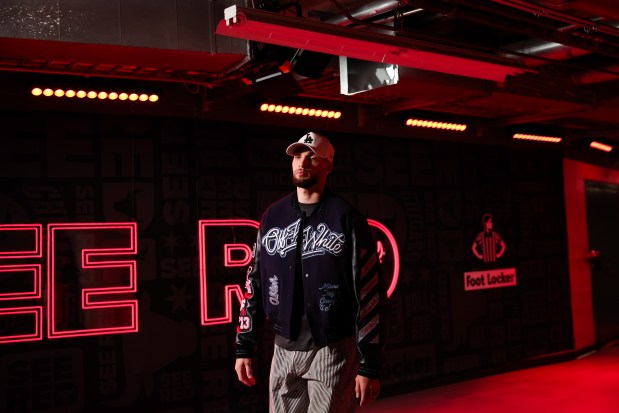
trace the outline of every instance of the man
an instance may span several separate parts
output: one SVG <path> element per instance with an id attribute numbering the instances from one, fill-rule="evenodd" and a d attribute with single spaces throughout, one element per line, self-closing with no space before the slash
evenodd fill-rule
<path id="1" fill-rule="evenodd" d="M 383 339 L 380 335 L 380 307 L 383 297 L 378 259 L 366 219 L 346 201 L 326 189 L 326 181 L 333 168 L 334 148 L 326 137 L 310 131 L 286 149 L 286 153 L 292 156 L 292 175 L 296 191 L 274 203 L 263 214 L 242 301 L 236 340 L 236 372 L 240 381 L 248 386 L 255 385 L 251 359 L 255 352 L 259 327 L 265 317 L 271 320 L 275 334 L 275 346 L 269 382 L 270 413 L 342 413 L 354 411 L 356 405 L 365 406 L 377 398 L 379 390 L 379 358 Z"/>
<path id="2" fill-rule="evenodd" d="M 477 235 L 472 245 L 472 251 L 475 256 L 486 263 L 491 263 L 502 257 L 506 249 L 506 246 L 501 236 L 493 230 L 493 217 L 491 213 L 487 213 L 482 216 L 482 223 L 484 230 Z"/>

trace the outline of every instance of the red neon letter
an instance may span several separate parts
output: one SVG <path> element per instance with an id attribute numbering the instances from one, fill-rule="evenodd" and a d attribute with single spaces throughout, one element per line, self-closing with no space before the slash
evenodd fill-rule
<path id="1" fill-rule="evenodd" d="M 252 250 L 248 245 L 244 244 L 224 244 L 225 266 L 228 267 L 243 267 L 247 266 L 251 262 L 251 258 Z M 242 251 L 244 255 L 244 259 L 232 259 L 232 251 Z"/>
<path id="2" fill-rule="evenodd" d="M 217 296 L 209 296 L 208 285 L 208 275 L 215 271 L 222 272 L 224 267 L 237 267 L 247 265 L 251 259 L 251 250 L 248 244 L 252 246 L 256 239 L 256 230 L 260 227 L 257 221 L 242 219 L 232 220 L 199 220 L 199 243 L 200 275 L 201 307 L 201 325 L 212 325 L 232 323 L 232 298 L 235 294 L 239 306 L 242 299 L 241 283 L 224 284 L 225 315 L 220 317 L 209 317 L 209 298 L 215 301 Z M 206 234 L 207 227 L 223 227 L 224 233 L 217 232 L 220 240 L 222 236 L 230 239 L 230 243 L 224 242 L 224 257 L 223 266 L 214 266 L 207 261 L 207 257 L 219 257 L 218 249 L 214 248 L 208 249 Z M 234 261 L 229 256 L 231 249 L 243 250 L 247 253 L 244 260 Z M 239 238 L 245 240 L 247 244 L 238 243 Z M 221 263 L 219 259 L 213 259 L 215 264 Z M 239 272 L 239 281 L 244 272 Z"/>
<path id="3" fill-rule="evenodd" d="M 0 233 L 5 240 L 0 248 L 0 263 L 11 260 L 42 257 L 42 224 L 5 224 L 0 226 Z M 42 306 L 22 306 L 16 307 L 0 308 L 0 315 L 5 333 L 0 336 L 0 344 L 6 343 L 30 341 L 37 341 L 42 339 L 42 319 L 43 310 Z M 41 299 L 41 294 L 42 271 L 41 264 L 0 264 L 0 280 L 8 280 L 9 282 L 0 282 L 0 285 L 10 284 L 15 289 L 7 291 L 0 290 L 0 301 L 14 301 L 28 299 Z M 22 288 L 23 284 L 31 285 L 20 274 L 28 274 L 28 278 L 32 277 L 32 287 Z"/>
<path id="4" fill-rule="evenodd" d="M 138 332 L 138 301 L 130 298 L 137 290 L 136 260 L 101 259 L 105 258 L 137 254 L 137 223 L 122 223 L 52 224 L 48 225 L 48 309 L 48 338 L 56 338 Z M 66 304 L 71 301 L 81 301 L 81 313 Z M 123 298 L 113 300 L 114 296 Z"/>
<path id="5" fill-rule="evenodd" d="M 395 238 L 388 228 L 376 220 L 368 219 L 369 226 L 377 229 L 385 236 L 388 241 L 389 248 L 385 248 L 384 244 L 379 239 L 377 242 L 377 249 L 381 257 L 381 264 L 387 264 L 390 260 L 382 258 L 384 256 L 389 257 L 387 254 L 391 251 L 392 257 L 392 263 L 393 267 L 391 275 L 391 282 L 387 294 L 389 298 L 394 292 L 398 282 L 400 269 L 400 259 L 398 247 Z M 387 273 L 382 275 L 387 276 Z"/>

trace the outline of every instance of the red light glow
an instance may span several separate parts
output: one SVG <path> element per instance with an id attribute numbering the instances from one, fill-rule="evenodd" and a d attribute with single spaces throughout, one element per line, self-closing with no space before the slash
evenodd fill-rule
<path id="1" fill-rule="evenodd" d="M 312 108 L 291 106 L 275 104 L 264 103 L 260 105 L 260 111 L 264 112 L 279 113 L 293 115 L 297 115 L 315 117 L 319 117 L 333 119 L 339 119 L 343 114 L 339 111 L 318 109 Z"/>
<path id="2" fill-rule="evenodd" d="M 513 135 L 514 140 L 515 139 L 525 140 L 538 141 L 543 142 L 558 143 L 562 141 L 561 137 L 546 136 L 526 134 L 517 133 Z"/>
<path id="3" fill-rule="evenodd" d="M 23 291 L 9 291 L 0 293 L 0 301 L 15 301 L 27 299 L 40 299 L 42 295 L 42 268 L 40 264 L 31 264 L 11 263 L 12 260 L 42 257 L 42 224 L 1 224 L 0 232 L 8 232 L 7 236 L 18 234 L 28 240 L 28 246 L 21 246 L 14 249 L 0 251 L 0 276 L 7 274 L 31 273 L 33 280 L 31 290 Z M 32 322 L 27 324 L 33 327 L 27 332 L 3 332 L 6 334 L 0 336 L 0 344 L 7 343 L 42 340 L 43 306 L 21 306 L 0 308 L 0 317 L 23 318 L 24 314 L 33 316 Z"/>
<path id="4" fill-rule="evenodd" d="M 60 98 L 64 97 L 69 98 L 77 97 L 82 98 L 88 97 L 89 99 L 93 99 L 97 98 L 101 100 L 117 100 L 124 101 L 128 99 L 132 101 L 150 102 L 153 103 L 159 100 L 159 96 L 156 94 L 150 94 L 143 93 L 139 94 L 135 93 L 115 92 L 97 91 L 91 90 L 87 92 L 83 90 L 76 91 L 68 88 L 67 90 L 60 88 L 54 90 L 50 88 L 43 89 L 36 87 L 31 90 L 32 95 L 37 97 L 41 96 L 50 97 L 54 96 Z"/>
<path id="5" fill-rule="evenodd" d="M 4 257 L 9 258 L 41 258 L 42 256 L 43 239 L 42 234 L 43 229 L 41 224 L 0 224 L 0 232 L 11 231 L 15 231 L 19 232 L 24 231 L 32 232 L 32 234 L 27 236 L 32 237 L 32 249 L 24 250 L 20 250 L 0 251 L 0 258 Z"/>
<path id="6" fill-rule="evenodd" d="M 400 267 L 400 259 L 399 250 L 395 238 L 386 226 L 381 223 L 377 221 L 372 219 L 368 219 L 368 223 L 370 227 L 374 227 L 380 231 L 386 236 L 389 241 L 391 248 L 393 252 L 393 271 L 391 275 L 391 282 L 387 292 L 387 297 L 391 297 L 397 285 L 399 279 Z"/>
<path id="7" fill-rule="evenodd" d="M 16 263 L 9 261 L 14 259 L 43 258 L 43 229 L 41 224 L 12 224 L 0 225 L 0 232 L 12 232 L 8 245 L 18 245 L 11 250 L 0 251 L 0 279 L 6 277 L 12 284 L 16 281 L 22 285 L 21 273 L 34 280 L 27 283 L 28 287 L 10 287 L 0 292 L 0 303 L 45 298 L 48 338 L 52 339 L 138 332 L 138 300 L 132 299 L 137 291 L 137 263 L 135 259 L 120 259 L 125 256 L 137 255 L 137 224 L 133 222 L 122 223 L 52 223 L 47 226 L 47 261 L 46 294 L 43 298 L 43 269 L 40 263 Z M 241 285 L 234 282 L 224 285 L 223 290 L 225 306 L 222 316 L 209 316 L 208 311 L 208 289 L 207 256 L 212 256 L 212 251 L 207 255 L 207 228 L 212 227 L 222 227 L 230 232 L 230 240 L 222 241 L 216 237 L 223 247 L 223 260 L 214 257 L 215 268 L 223 261 L 224 268 L 245 267 L 251 264 L 252 250 L 248 244 L 253 244 L 259 225 L 257 221 L 245 219 L 199 220 L 199 245 L 201 321 L 204 326 L 232 323 L 233 303 L 240 304 L 243 295 Z M 43 306 L 28 306 L 0 307 L 0 317 L 14 317 L 20 331 L 4 331 L 4 335 L 0 336 L 0 344 L 43 339 Z M 398 246 L 391 232 L 382 224 L 374 220 L 368 220 L 369 225 L 384 235 L 377 243 L 377 250 L 382 260 L 388 252 L 393 254 L 387 260 L 388 265 L 393 260 L 391 280 L 387 295 L 391 297 L 397 285 L 400 267 Z M 74 302 L 68 299 L 67 290 L 76 288 L 81 304 L 78 317 L 84 324 L 78 328 L 67 322 L 68 303 Z M 77 281 L 67 281 L 66 261 L 78 260 Z M 236 239 L 242 232 L 246 243 L 240 242 Z M 390 251 L 383 246 L 385 237 L 388 241 Z M 19 232 L 23 239 L 14 238 Z M 240 227 L 245 227 L 245 231 L 240 231 Z"/>
<path id="8" fill-rule="evenodd" d="M 236 227 L 249 227 L 257 230 L 259 227 L 259 223 L 255 221 L 246 219 L 233 219 L 229 220 L 200 220 L 198 236 L 199 243 L 200 281 L 201 303 L 201 323 L 205 326 L 232 323 L 232 298 L 234 294 L 238 301 L 237 306 L 241 302 L 243 294 L 239 284 L 228 284 L 224 286 L 225 313 L 223 317 L 209 317 L 208 312 L 208 295 L 207 252 L 206 232 L 208 227 L 219 227 L 223 226 Z M 228 263 L 228 254 L 229 250 L 224 249 L 226 261 Z M 235 248 L 239 248 L 238 243 L 234 243 Z M 251 252 L 248 257 L 251 261 Z M 250 247 L 245 245 L 248 249 Z"/>
<path id="9" fill-rule="evenodd" d="M 509 66 L 503 58 L 493 59 L 488 55 L 483 60 L 472 57 L 462 57 L 445 54 L 440 50 L 433 51 L 420 49 L 417 45 L 404 38 L 399 39 L 389 35 L 370 31 L 363 31 L 321 22 L 289 16 L 281 15 L 257 9 L 238 6 L 232 6 L 225 9 L 224 18 L 217 24 L 216 34 L 276 45 L 377 62 L 387 63 L 419 69 L 500 82 L 504 82 L 507 76 L 522 73 L 527 69 Z"/>
<path id="10" fill-rule="evenodd" d="M 446 130 L 462 132 L 467 129 L 467 124 L 460 124 L 445 122 L 432 121 L 428 120 L 416 119 L 411 118 L 406 121 L 407 126 Z"/>
<path id="11" fill-rule="evenodd" d="M 98 297 L 132 294 L 137 291 L 137 265 L 135 260 L 102 260 L 103 257 L 133 255 L 137 254 L 137 223 L 108 223 L 50 224 L 47 230 L 49 242 L 48 247 L 48 293 L 47 297 L 48 335 L 50 339 L 60 338 L 138 332 L 138 300 L 112 300 L 94 299 Z M 128 282 L 117 282 L 122 285 L 101 287 L 81 288 L 81 307 L 85 313 L 85 318 L 96 315 L 98 319 L 114 319 L 115 325 L 78 329 L 63 329 L 58 327 L 56 318 L 59 313 L 56 310 L 57 293 L 56 288 L 57 279 L 62 276 L 62 271 L 56 270 L 56 240 L 62 235 L 76 234 L 78 230 L 82 233 L 82 239 L 78 248 L 81 248 L 81 268 L 85 271 L 82 278 L 88 278 L 88 283 L 111 283 L 103 277 L 94 277 L 94 274 L 102 274 L 101 270 L 109 270 L 103 274 L 111 273 L 111 269 L 127 270 L 121 278 L 128 278 Z M 87 248 L 85 244 L 91 244 L 99 237 L 107 235 L 115 235 L 114 241 L 120 241 L 118 246 L 101 248 Z M 122 239 L 117 239 L 120 232 L 124 235 Z M 118 280 L 112 280 L 114 284 Z M 121 319 L 130 321 L 118 321 Z"/>
<path id="12" fill-rule="evenodd" d="M 248 245 L 244 244 L 224 244 L 224 255 L 225 259 L 224 264 L 227 267 L 244 267 L 250 264 L 252 251 Z M 233 259 L 231 254 L 235 251 L 241 251 L 244 255 L 243 259 Z"/>
<path id="13" fill-rule="evenodd" d="M 256 221 L 243 219 L 235 219 L 231 220 L 199 220 L 199 244 L 200 280 L 201 304 L 201 322 L 204 326 L 232 323 L 233 302 L 232 297 L 236 296 L 237 301 L 236 305 L 240 304 L 243 294 L 240 284 L 228 284 L 224 286 L 225 311 L 223 316 L 213 317 L 208 314 L 208 281 L 209 275 L 207 271 L 207 247 L 206 236 L 208 227 L 247 227 L 258 230 L 260 224 Z M 390 297 L 394 292 L 398 282 L 400 269 L 400 259 L 399 250 L 395 238 L 386 226 L 376 220 L 368 219 L 368 224 L 383 234 L 388 241 L 392 252 L 393 266 L 390 285 L 386 296 Z M 235 242 L 224 244 L 224 262 L 226 267 L 243 267 L 251 263 L 251 249 L 249 245 Z M 233 259 L 231 255 L 233 251 L 241 251 L 245 254 L 242 259 Z M 383 254 L 384 249 L 379 241 L 377 247 Z M 236 238 L 234 230 L 230 236 Z"/>
<path id="14" fill-rule="evenodd" d="M 611 152 L 613 149 L 613 147 L 609 145 L 601 143 L 602 142 L 593 141 L 590 143 L 590 147 L 596 149 L 606 152 Z"/>
<path id="15" fill-rule="evenodd" d="M 14 265 L 4 265 L 0 266 L 0 280 L 4 273 L 14 274 L 17 273 L 24 273 L 26 274 L 31 273 L 33 287 L 31 291 L 22 291 L 0 292 L 0 301 L 23 299 L 40 299 L 42 295 L 42 266 L 39 264 L 18 264 Z"/>

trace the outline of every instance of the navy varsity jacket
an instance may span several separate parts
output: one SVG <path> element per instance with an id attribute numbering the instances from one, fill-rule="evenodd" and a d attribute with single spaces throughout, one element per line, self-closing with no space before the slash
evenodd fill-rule
<path id="1" fill-rule="evenodd" d="M 290 339 L 293 320 L 294 283 L 300 279 L 294 274 L 302 274 L 304 308 L 315 345 L 322 346 L 353 335 L 357 337 L 357 350 L 360 363 L 359 374 L 373 378 L 378 377 L 380 362 L 379 358 L 382 338 L 380 332 L 380 310 L 383 297 L 379 264 L 375 244 L 370 233 L 367 221 L 356 209 L 341 197 L 326 191 L 314 211 L 308 218 L 299 208 L 296 193 L 292 193 L 271 205 L 263 215 L 253 254 L 253 261 L 248 269 L 244 297 L 242 301 L 236 339 L 236 357 L 251 357 L 255 352 L 260 326 L 265 317 L 270 320 L 276 333 Z M 296 259 L 300 247 L 301 260 Z"/>

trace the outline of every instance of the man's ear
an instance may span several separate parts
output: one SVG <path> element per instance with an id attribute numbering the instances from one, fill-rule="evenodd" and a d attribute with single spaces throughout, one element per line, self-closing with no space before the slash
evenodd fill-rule
<path id="1" fill-rule="evenodd" d="M 330 161 L 329 164 L 329 165 L 327 169 L 327 174 L 330 174 L 333 170 L 333 165 Z"/>

